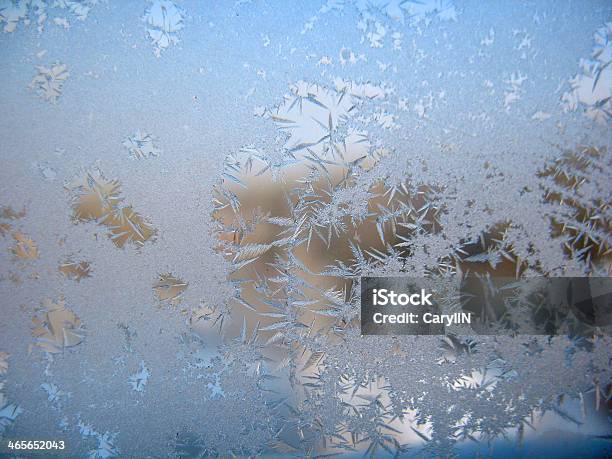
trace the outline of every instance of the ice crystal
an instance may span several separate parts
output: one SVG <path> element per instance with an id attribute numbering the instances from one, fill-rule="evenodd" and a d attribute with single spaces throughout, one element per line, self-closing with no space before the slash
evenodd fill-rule
<path id="1" fill-rule="evenodd" d="M 0 438 L 2 438 L 7 427 L 14 422 L 19 415 L 24 411 L 19 405 L 9 402 L 4 392 L 4 387 L 5 381 L 0 379 Z M 11 355 L 5 352 L 0 352 L 0 376 L 4 376 L 8 370 L 8 359 Z"/>
<path id="2" fill-rule="evenodd" d="M 446 455 L 457 441 L 468 438 L 489 440 L 501 436 L 507 427 L 521 425 L 536 406 L 546 411 L 559 410 L 555 403 L 541 404 L 546 384 L 534 371 L 527 376 L 522 369 L 524 353 L 501 349 L 493 341 L 447 336 L 442 341 L 434 358 L 428 340 L 376 341 L 383 347 L 374 351 L 359 335 L 358 277 L 362 275 L 389 275 L 405 273 L 434 276 L 439 285 L 444 277 L 460 275 L 467 270 L 493 272 L 506 269 L 518 277 L 534 267 L 546 270 L 542 256 L 520 241 L 525 215 L 501 213 L 475 232 L 459 232 L 454 245 L 444 241 L 456 223 L 472 217 L 453 212 L 454 193 L 448 185 L 452 180 L 411 183 L 386 165 L 398 158 L 393 151 L 381 154 L 378 140 L 371 132 L 383 133 L 388 127 L 374 105 L 386 102 L 390 92 L 361 89 L 368 85 L 338 80 L 334 89 L 299 81 L 270 117 L 286 138 L 275 159 L 249 147 L 228 157 L 218 190 L 216 217 L 223 224 L 221 238 L 236 271 L 252 279 L 253 285 L 245 285 L 235 298 L 247 314 L 255 313 L 263 323 L 255 331 L 269 337 L 266 343 L 286 350 L 277 368 L 288 370 L 290 382 L 301 381 L 308 394 L 294 408 L 287 421 L 292 426 L 312 416 L 300 445 L 278 438 L 272 443 L 277 451 L 308 454 L 329 441 L 326 451 L 360 451 L 372 456 L 384 450 L 393 455 L 405 452 L 401 437 L 408 428 L 423 444 L 424 450 Z M 566 248 L 578 245 L 566 254 L 585 262 L 584 269 L 598 271 L 609 252 L 608 204 L 583 198 L 606 195 L 607 152 L 593 147 L 567 154 L 550 166 L 533 169 L 533 178 L 547 192 L 536 200 L 546 245 L 540 248 L 563 258 Z M 247 188 L 251 174 L 268 178 L 280 197 L 274 213 L 265 219 L 245 219 L 253 189 Z M 593 337 L 594 353 L 578 350 L 582 377 L 558 391 L 572 393 L 588 390 L 595 373 L 582 373 L 609 344 L 605 336 Z M 550 363 L 563 357 L 567 343 L 559 338 L 552 342 L 537 341 Z M 511 89 L 506 98 L 507 107 L 519 98 L 526 76 L 517 71 L 507 81 Z M 474 424 L 470 408 L 486 413 L 498 412 L 496 422 Z M 566 237 L 555 244 L 560 217 L 574 219 L 561 227 Z M 372 394 L 371 382 L 383 377 L 384 394 Z M 432 371 L 431 361 L 437 361 L 442 372 L 422 379 L 419 375 Z M 352 141 L 355 131 L 343 127 L 361 121 L 361 136 Z M 262 278 L 258 265 L 272 266 L 274 275 Z M 525 386 L 523 395 L 514 393 L 512 388 L 519 377 Z M 252 237 L 263 225 L 269 228 L 265 240 Z M 366 401 L 340 402 L 345 392 Z M 319 276 L 331 284 L 326 289 L 311 280 Z M 455 308 L 457 299 L 450 294 L 444 307 Z M 347 408 L 358 416 L 357 420 L 346 419 Z M 393 358 L 409 362 L 410 371 L 401 370 L 406 367 Z M 521 320 L 521 313 L 508 316 L 510 320 Z M 350 252 L 339 261 L 334 254 Z M 406 425 L 393 424 L 399 417 Z M 384 131 L 372 129 L 377 123 Z M 342 347 L 331 344 L 340 339 Z M 443 406 L 455 407 L 449 413 Z"/>
<path id="3" fill-rule="evenodd" d="M 146 366 L 144 361 L 140 361 L 140 367 L 139 371 L 131 375 L 128 381 L 130 385 L 134 391 L 140 392 L 144 391 L 146 385 L 151 374 L 149 369 Z"/>
<path id="4" fill-rule="evenodd" d="M 39 258 L 38 245 L 22 231 L 19 229 L 15 229 L 13 221 L 21 219 L 25 217 L 26 213 L 25 208 L 18 212 L 8 206 L 4 206 L 0 215 L 0 219 L 8 220 L 8 222 L 0 222 L 0 236 L 5 236 L 10 235 L 14 244 L 9 249 L 16 260 L 35 260 Z"/>
<path id="5" fill-rule="evenodd" d="M 96 448 L 89 451 L 87 457 L 91 459 L 105 459 L 118 457 L 120 452 L 118 448 L 115 445 L 117 434 L 108 432 L 108 431 L 103 434 L 95 430 L 93 426 L 85 422 L 79 418 L 75 424 L 75 426 L 82 437 L 86 439 L 91 437 L 94 438 L 97 443 Z"/>
<path id="6" fill-rule="evenodd" d="M 512 104 L 518 101 L 521 97 L 522 87 L 523 83 L 527 80 L 527 77 L 518 72 L 517 74 L 513 73 L 509 79 L 505 81 L 508 85 L 508 88 L 504 94 L 504 107 L 508 110 Z"/>
<path id="7" fill-rule="evenodd" d="M 571 90 L 563 94 L 562 103 L 565 110 L 573 111 L 582 107 L 586 116 L 596 121 L 604 124 L 610 121 L 612 114 L 612 64 L 612 23 L 606 23 L 606 25 L 597 30 L 594 36 L 594 46 L 590 59 L 581 59 L 580 64 L 581 72 L 569 80 Z"/>
<path id="8" fill-rule="evenodd" d="M 84 172 L 83 177 L 67 184 L 66 188 L 73 193 L 72 205 L 74 221 L 80 222 L 95 221 L 106 227 L 108 236 L 118 248 L 122 248 L 128 241 L 140 247 L 155 235 L 155 229 L 150 226 L 146 219 L 136 212 L 128 205 L 124 205 L 120 192 L 120 183 L 115 180 L 107 180 L 98 169 Z"/>
<path id="9" fill-rule="evenodd" d="M 28 88 L 35 90 L 41 98 L 55 104 L 62 93 L 63 86 L 69 75 L 66 65 L 58 62 L 50 67 L 39 66 L 37 67 L 38 73 L 33 79 Z"/>
<path id="10" fill-rule="evenodd" d="M 142 131 L 137 131 L 137 132 L 123 141 L 123 145 L 127 148 L 131 156 L 137 159 L 139 159 L 158 156 L 161 151 L 156 145 L 156 139 L 150 134 L 143 133 Z"/>
<path id="11" fill-rule="evenodd" d="M 0 20 L 5 23 L 3 30 L 7 33 L 14 32 L 18 23 L 26 18 L 28 13 L 28 0 L 3 0 L 0 4 Z"/>
<path id="12" fill-rule="evenodd" d="M 32 240 L 24 234 L 18 231 L 12 232 L 12 236 L 16 243 L 11 249 L 13 253 L 17 258 L 33 260 L 38 258 L 38 249 L 36 245 L 33 240 Z"/>
<path id="13" fill-rule="evenodd" d="M 147 33 L 155 48 L 154 52 L 157 57 L 161 57 L 161 52 L 172 45 L 177 44 L 179 41 L 177 34 L 183 27 L 184 15 L 183 11 L 173 2 L 169 0 L 153 0 L 145 14 L 144 20 L 147 25 Z"/>
<path id="14" fill-rule="evenodd" d="M 10 354 L 6 352 L 0 352 L 0 375 L 5 375 L 8 370 L 8 359 L 10 356 Z"/>
<path id="15" fill-rule="evenodd" d="M 168 301 L 172 304 L 176 304 L 180 301 L 180 297 L 189 285 L 185 282 L 169 273 L 168 273 L 158 275 L 158 280 L 153 285 L 153 289 L 158 300 L 163 301 Z"/>
<path id="16" fill-rule="evenodd" d="M 108 228 L 108 235 L 115 245 L 121 248 L 128 242 L 130 242 L 137 246 L 141 246 L 155 235 L 155 229 L 152 228 L 145 218 L 133 210 L 131 206 L 127 206 L 116 210 L 104 219 L 104 223 Z"/>
<path id="17" fill-rule="evenodd" d="M 45 383 L 41 384 L 41 389 L 43 389 L 47 394 L 48 401 L 53 403 L 58 401 L 59 399 L 63 394 L 55 384 L 49 383 Z"/>
<path id="18" fill-rule="evenodd" d="M 66 348 L 72 347 L 81 343 L 85 336 L 85 330 L 80 320 L 71 309 L 66 308 L 64 298 L 60 297 L 58 300 L 54 301 L 48 298 L 43 301 L 39 314 L 32 319 L 33 328 L 32 333 L 35 345 L 44 351 L 51 354 L 60 353 Z"/>
<path id="19" fill-rule="evenodd" d="M 593 199 L 592 196 L 604 196 L 609 188 L 609 176 L 601 167 L 608 153 L 604 150 L 593 147 L 581 147 L 576 151 L 567 151 L 550 165 L 540 172 L 540 176 L 552 179 L 546 185 L 546 200 L 557 205 L 550 217 L 554 236 L 564 238 L 564 247 L 570 257 L 583 261 L 592 268 L 599 267 L 604 260 L 609 259 L 612 228 L 609 216 L 610 202 L 606 199 Z M 584 194 L 585 189 L 591 190 L 588 194 Z"/>
<path id="20" fill-rule="evenodd" d="M 117 457 L 119 456 L 119 451 L 114 444 L 116 434 L 112 434 L 108 432 L 102 434 L 96 434 L 98 445 L 96 449 L 90 451 L 88 457 L 91 459 L 105 459 Z"/>
<path id="21" fill-rule="evenodd" d="M 362 34 L 362 42 L 367 41 L 372 48 L 383 48 L 387 36 L 392 37 L 394 49 L 401 49 L 400 33 L 396 31 L 389 32 L 399 25 L 407 24 L 418 29 L 422 24 L 428 24 L 435 19 L 442 21 L 457 21 L 459 13 L 451 0 L 413 0 L 403 1 L 395 0 L 391 1 L 377 0 L 353 0 L 345 2 L 338 2 L 330 0 L 306 23 L 302 32 L 303 34 L 313 29 L 315 24 L 319 21 L 320 17 L 332 11 L 343 9 L 347 6 L 352 6 L 359 12 L 359 19 L 357 23 L 357 28 Z"/>
<path id="22" fill-rule="evenodd" d="M 58 270 L 62 275 L 70 279 L 78 281 L 91 276 L 91 270 L 90 263 L 86 261 L 75 262 L 71 259 L 68 259 L 59 265 Z"/>
<path id="23" fill-rule="evenodd" d="M 53 7 L 64 9 L 68 9 L 71 13 L 75 15 L 77 19 L 82 21 L 87 18 L 92 7 L 96 5 L 100 0 L 59 0 L 54 3 Z"/>
<path id="24" fill-rule="evenodd" d="M 99 3 L 99 0 L 56 0 L 52 3 L 42 0 L 2 0 L 0 3 L 0 23 L 5 23 L 3 30 L 6 33 L 14 32 L 20 22 L 26 25 L 32 24 L 36 25 L 39 32 L 43 31 L 45 24 L 48 20 L 52 20 L 55 24 L 60 25 L 67 29 L 71 26 L 66 17 L 55 16 L 57 15 L 72 14 L 78 21 L 84 21 L 88 16 L 92 8 Z"/>
<path id="25" fill-rule="evenodd" d="M 4 382 L 0 382 L 0 434 L 4 433 L 5 429 L 12 423 L 15 422 L 16 418 L 24 411 L 17 405 L 9 402 L 4 395 L 3 390 Z"/>

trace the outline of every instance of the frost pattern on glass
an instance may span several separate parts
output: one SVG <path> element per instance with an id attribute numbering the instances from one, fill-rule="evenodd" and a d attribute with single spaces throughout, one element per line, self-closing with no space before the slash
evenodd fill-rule
<path id="1" fill-rule="evenodd" d="M 52 2 L 45 0 L 2 0 L 0 3 L 0 24 L 4 24 L 3 29 L 4 33 L 11 33 L 17 31 L 17 27 L 21 22 L 24 26 L 35 25 L 39 33 L 42 33 L 49 19 L 51 19 L 54 25 L 68 29 L 71 25 L 72 18 L 83 21 L 87 18 L 92 8 L 100 2 L 100 0 L 55 0 Z"/>
<path id="2" fill-rule="evenodd" d="M 79 344 L 83 341 L 85 334 L 85 330 L 80 320 L 71 309 L 66 308 L 64 298 L 60 298 L 56 300 L 45 299 L 42 304 L 39 315 L 35 316 L 32 320 L 33 328 L 32 333 L 35 345 L 45 352 L 50 354 L 61 353 L 67 347 L 75 346 Z"/>
<path id="3" fill-rule="evenodd" d="M 72 202 L 73 218 L 76 222 L 83 222 L 94 221 L 107 228 L 107 235 L 117 247 L 121 248 L 128 242 L 141 246 L 155 235 L 155 229 L 141 215 L 134 211 L 131 205 L 124 205 L 119 182 L 115 180 L 107 180 L 98 169 L 83 172 L 83 177 L 67 184 L 66 188 L 72 192 L 73 196 Z"/>
<path id="4" fill-rule="evenodd" d="M 144 16 L 144 20 L 147 26 L 147 33 L 151 41 L 155 47 L 154 52 L 159 59 L 163 50 L 179 42 L 178 33 L 183 27 L 184 12 L 173 2 L 168 0 L 156 0 L 152 1 Z"/>
<path id="5" fill-rule="evenodd" d="M 564 109 L 572 111 L 580 107 L 584 109 L 585 116 L 603 124 L 608 123 L 612 115 L 612 70 L 610 66 L 612 62 L 612 22 L 608 22 L 594 33 L 594 44 L 590 58 L 584 58 L 580 60 L 580 70 L 582 71 L 569 80 L 571 90 L 563 94 L 562 99 Z"/>
<path id="6" fill-rule="evenodd" d="M 66 277 L 70 279 L 74 280 L 78 282 L 87 277 L 91 277 L 91 267 L 89 262 L 85 261 L 76 262 L 71 259 L 68 259 L 59 265 L 58 269 L 61 274 Z"/>
<path id="7" fill-rule="evenodd" d="M 5 430 L 11 423 L 15 422 L 16 418 L 24 411 L 16 404 L 9 402 L 4 392 L 4 383 L 3 378 L 5 378 L 8 371 L 8 361 L 10 354 L 6 352 L 0 352 L 0 379 L 0 404 L 0 435 L 1 437 Z"/>
<path id="8" fill-rule="evenodd" d="M 580 346 L 568 338 L 538 339 L 540 365 L 530 365 L 521 338 L 469 339 L 449 335 L 432 347 L 432 339 L 414 338 L 362 338 L 359 332 L 359 275 L 456 276 L 471 269 L 525 276 L 558 273 L 560 259 L 570 272 L 607 274 L 609 263 L 610 220 L 604 216 L 609 206 L 609 152 L 596 147 L 577 147 L 549 165 L 535 162 L 529 182 L 536 193 L 528 191 L 529 206 L 512 207 L 499 191 L 518 197 L 526 193 L 524 182 L 512 183 L 515 177 L 491 171 L 490 163 L 485 162 L 482 174 L 466 173 L 465 167 L 445 168 L 445 177 L 423 174 L 415 177 L 398 152 L 385 148 L 378 137 L 394 127 L 381 117 L 394 94 L 368 85 L 337 81 L 334 89 L 298 82 L 280 105 L 267 111 L 282 135 L 282 149 L 270 154 L 250 145 L 226 158 L 225 169 L 217 189 L 216 218 L 225 225 L 221 237 L 225 252 L 243 286 L 235 299 L 246 315 L 257 316 L 256 331 L 265 345 L 285 350 L 275 371 L 286 368 L 291 385 L 304 387 L 304 394 L 294 399 L 287 422 L 292 426 L 301 426 L 299 444 L 278 435 L 273 444 L 279 453 L 359 451 L 372 456 L 384 451 L 402 455 L 413 442 L 405 436 L 411 431 L 426 452 L 449 455 L 455 443 L 469 439 L 490 441 L 503 435 L 509 426 L 523 430 L 534 409 L 559 412 L 556 398 L 545 402 L 550 374 L 559 372 L 554 381 L 571 371 L 574 379 L 560 384 L 555 393 L 574 396 L 590 390 L 606 369 L 595 363 L 608 352 L 609 338 L 601 335 L 574 350 L 571 370 L 565 365 L 568 346 Z M 489 189 L 493 180 L 498 190 L 477 209 L 475 202 L 462 204 L 458 188 Z M 518 100 L 525 76 L 513 73 L 508 81 L 512 93 L 506 93 L 506 108 Z M 269 210 L 253 206 L 263 200 L 254 196 L 267 185 L 278 197 Z M 450 296 L 446 308 L 457 307 L 458 298 Z M 587 194 L 579 191 L 584 184 L 590 188 Z M 472 419 L 476 410 L 481 421 Z M 380 393 L 372 385 L 384 388 Z"/>
<path id="9" fill-rule="evenodd" d="M 153 285 L 154 293 L 158 300 L 163 301 L 168 301 L 173 305 L 180 303 L 180 297 L 189 284 L 185 282 L 169 273 L 164 274 L 160 274 L 157 281 Z"/>
<path id="10" fill-rule="evenodd" d="M 43 99 L 55 104 L 62 93 L 62 88 L 69 75 L 66 65 L 58 62 L 49 67 L 41 66 L 37 67 L 38 73 L 33 79 L 29 87 L 37 92 L 38 95 Z"/>
<path id="11" fill-rule="evenodd" d="M 123 144 L 134 158 L 139 159 L 154 157 L 160 154 L 161 150 L 156 144 L 156 138 L 150 134 L 144 133 L 141 131 L 137 131 L 136 133 L 130 136 L 123 141 Z"/>
<path id="12" fill-rule="evenodd" d="M 608 435 L 612 379 L 610 331 L 592 327 L 586 336 L 530 336 L 473 336 L 459 326 L 442 337 L 360 336 L 359 276 L 407 275 L 427 278 L 443 291 L 442 309 L 452 312 L 459 300 L 450 284 L 470 272 L 488 286 L 492 277 L 611 276 L 611 257 L 610 8 L 567 2 L 541 2 L 519 8 L 504 2 L 482 5 L 447 0 L 325 1 L 321 5 L 240 1 L 225 5 L 163 0 L 132 2 L 0 0 L 3 99 L 0 132 L 4 144 L 0 222 L 0 293 L 4 315 L 0 325 L 0 437 L 66 438 L 75 457 L 185 457 L 466 456 L 516 452 L 554 427 L 558 438 L 574 435 L 579 449 Z M 526 291 L 516 291 L 507 302 L 507 322 L 523 325 L 525 314 L 545 305 L 526 303 Z M 599 446 L 591 455 L 607 453 L 610 445 Z"/>

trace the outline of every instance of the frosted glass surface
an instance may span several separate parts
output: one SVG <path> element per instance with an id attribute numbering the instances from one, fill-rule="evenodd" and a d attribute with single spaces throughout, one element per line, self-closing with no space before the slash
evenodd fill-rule
<path id="1" fill-rule="evenodd" d="M 7 440 L 64 440 L 66 457 L 349 457 L 440 456 L 599 457 L 610 453 L 611 344 L 609 331 L 594 326 L 585 337 L 566 330 L 558 336 L 360 336 L 359 276 L 459 277 L 469 272 L 484 276 L 611 276 L 612 112 L 612 5 L 607 1 L 492 1 L 428 0 L 230 1 L 0 0 L 0 438 Z"/>

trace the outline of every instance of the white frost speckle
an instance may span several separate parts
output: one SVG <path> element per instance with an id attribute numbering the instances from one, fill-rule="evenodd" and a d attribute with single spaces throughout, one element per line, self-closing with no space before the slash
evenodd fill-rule
<path id="1" fill-rule="evenodd" d="M 141 361 L 140 366 L 140 370 L 134 374 L 130 376 L 128 382 L 134 391 L 143 392 L 146 385 L 151 374 L 149 370 L 146 366 L 144 361 Z"/>

